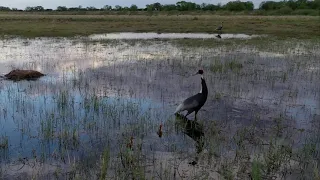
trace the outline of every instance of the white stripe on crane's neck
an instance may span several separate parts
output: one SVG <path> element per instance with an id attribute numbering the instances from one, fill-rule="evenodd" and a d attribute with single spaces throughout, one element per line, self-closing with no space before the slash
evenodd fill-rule
<path id="1" fill-rule="evenodd" d="M 202 93 L 202 83 L 201 85 L 201 89 L 199 93 Z M 201 79 L 204 79 L 203 76 L 204 75 L 201 75 Z"/>

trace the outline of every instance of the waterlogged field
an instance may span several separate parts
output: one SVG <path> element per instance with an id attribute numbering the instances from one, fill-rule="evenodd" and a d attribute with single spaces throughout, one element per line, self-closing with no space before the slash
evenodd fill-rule
<path id="1" fill-rule="evenodd" d="M 148 40 L 113 38 L 106 35 L 96 35 L 89 38 L 41 38 L 27 39 L 21 38 L 1 39 L 0 44 L 0 73 L 4 74 L 15 68 L 39 70 L 47 75 L 38 80 L 13 82 L 4 79 L 0 80 L 0 179 L 183 179 L 320 179 L 320 164 L 320 75 L 320 46 L 318 41 L 301 41 L 291 40 L 275 42 L 264 39 L 261 44 L 250 45 L 250 39 L 215 39 L 201 40 L 185 39 L 175 40 L 153 39 Z M 200 68 L 204 70 L 209 92 L 208 100 L 198 114 L 198 120 L 194 121 L 194 114 L 189 115 L 188 119 L 172 114 L 182 100 L 200 91 L 200 76 L 190 76 Z M 159 134 L 159 125 L 164 126 Z"/>

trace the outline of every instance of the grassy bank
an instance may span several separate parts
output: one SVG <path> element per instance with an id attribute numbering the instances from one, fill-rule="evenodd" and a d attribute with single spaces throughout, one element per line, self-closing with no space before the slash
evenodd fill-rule
<path id="1" fill-rule="evenodd" d="M 223 20 L 224 24 L 224 33 L 265 34 L 283 38 L 290 37 L 308 39 L 314 38 L 320 36 L 319 25 L 320 18 L 309 16 L 228 16 L 206 15 L 117 15 L 51 15 L 29 14 L 0 14 L 0 35 L 17 35 L 26 37 L 53 36 L 60 36 L 64 37 L 80 35 L 87 35 L 96 33 L 119 32 L 185 32 L 195 32 L 216 33 L 215 29 Z"/>

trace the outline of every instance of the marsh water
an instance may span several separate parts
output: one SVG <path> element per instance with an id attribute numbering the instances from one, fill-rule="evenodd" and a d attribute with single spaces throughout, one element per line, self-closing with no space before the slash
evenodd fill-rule
<path id="1" fill-rule="evenodd" d="M 249 39 L 259 37 L 263 37 L 258 35 L 237 34 L 223 34 L 219 33 L 217 34 L 197 33 L 145 33 L 132 33 L 126 32 L 128 33 L 117 33 L 97 34 L 91 35 L 90 34 L 89 39 L 94 40 L 117 39 L 134 39 L 138 40 L 145 39 L 222 39 L 220 38 L 227 39 Z"/>
<path id="2" fill-rule="evenodd" d="M 253 124 L 260 129 L 271 127 L 276 119 L 282 119 L 286 127 L 292 127 L 296 129 L 309 130 L 315 127 L 314 123 L 320 120 L 320 87 L 319 83 L 320 61 L 320 45 L 309 45 L 305 42 L 288 44 L 280 49 L 271 44 L 264 49 L 238 44 L 213 47 L 197 46 L 190 47 L 168 41 L 134 39 L 134 43 L 122 40 L 113 36 L 118 41 L 96 41 L 104 38 L 100 35 L 93 35 L 95 41 L 72 38 L 37 38 L 33 39 L 15 38 L 0 40 L 0 74 L 4 74 L 13 69 L 34 69 L 47 75 L 35 81 L 9 81 L 4 79 L 0 81 L 0 160 L 2 166 L 2 176 L 6 178 L 18 176 L 19 172 L 31 174 L 30 170 L 25 170 L 28 166 L 25 159 L 39 159 L 43 162 L 52 162 L 66 164 L 71 161 L 94 161 L 107 146 L 110 150 L 110 156 L 116 157 L 119 150 L 132 135 L 135 144 L 139 144 L 141 151 L 147 155 L 156 152 L 179 152 L 183 154 L 195 154 L 197 150 L 194 139 L 184 131 L 177 130 L 173 113 L 178 104 L 187 97 L 199 92 L 201 88 L 200 76 L 190 76 L 202 68 L 210 92 L 207 101 L 198 114 L 198 122 L 205 126 L 200 134 L 206 136 L 211 127 L 205 125 L 217 122 L 223 124 L 228 134 L 235 134 L 239 128 L 248 127 Z M 159 137 L 157 133 L 159 124 L 163 124 L 163 136 Z M 227 151 L 225 146 L 220 149 L 221 154 Z M 187 117 L 193 122 L 194 113 Z M 203 149 L 209 148 L 205 144 Z"/>

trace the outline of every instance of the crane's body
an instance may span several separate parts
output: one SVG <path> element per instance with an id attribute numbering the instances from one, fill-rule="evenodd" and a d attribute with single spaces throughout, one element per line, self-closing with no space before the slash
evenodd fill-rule
<path id="1" fill-rule="evenodd" d="M 220 26 L 216 28 L 216 30 L 221 31 L 223 27 L 223 23 L 222 21 Z"/>
<path id="2" fill-rule="evenodd" d="M 197 94 L 190 97 L 186 99 L 176 108 L 175 113 L 176 114 L 183 111 L 187 110 L 187 112 L 186 116 L 187 116 L 193 112 L 195 112 L 195 121 L 197 117 L 196 116 L 198 112 L 202 107 L 205 103 L 207 99 L 208 93 L 207 85 L 206 84 L 205 80 L 202 75 L 204 71 L 200 70 L 199 71 L 197 74 L 201 74 L 201 91 Z"/>

